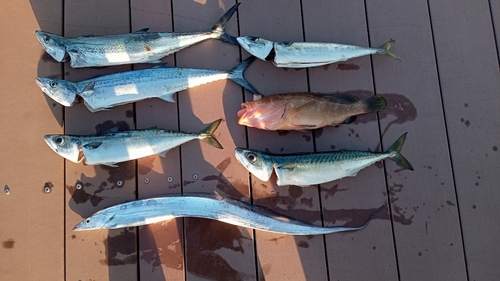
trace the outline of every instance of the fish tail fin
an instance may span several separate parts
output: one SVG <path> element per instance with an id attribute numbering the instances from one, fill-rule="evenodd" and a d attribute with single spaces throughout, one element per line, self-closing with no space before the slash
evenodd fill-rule
<path id="1" fill-rule="evenodd" d="M 236 45 L 238 45 L 236 38 L 232 36 L 225 32 L 225 28 L 227 23 L 238 8 L 238 6 L 242 3 L 237 3 L 228 10 L 213 26 L 211 30 L 212 33 L 217 35 L 216 39 L 218 39 L 224 42 Z"/>
<path id="2" fill-rule="evenodd" d="M 209 125 L 200 133 L 200 137 L 199 138 L 205 142 L 217 148 L 221 149 L 223 148 L 221 144 L 217 141 L 213 135 L 213 134 L 220 124 L 222 119 L 218 119 Z"/>
<path id="3" fill-rule="evenodd" d="M 395 41 L 395 40 L 392 39 L 386 43 L 380 47 L 379 47 L 377 52 L 384 55 L 391 57 L 398 60 L 403 61 L 400 57 L 390 52 L 390 48 L 394 45 Z"/>
<path id="4" fill-rule="evenodd" d="M 399 137 L 391 146 L 388 150 L 389 153 L 394 153 L 395 155 L 389 158 L 392 160 L 399 166 L 406 169 L 410 170 L 414 170 L 412 166 L 409 162 L 400 152 L 405 142 L 407 133 L 405 133 Z"/>
<path id="5" fill-rule="evenodd" d="M 244 78 L 243 74 L 244 72 L 251 63 L 255 61 L 255 57 L 251 56 L 243 61 L 238 65 L 236 67 L 229 71 L 229 79 L 230 79 L 237 83 L 244 88 L 251 92 L 258 95 L 258 91 Z"/>
<path id="6" fill-rule="evenodd" d="M 383 96 L 379 95 L 375 95 L 367 98 L 361 101 L 365 107 L 366 114 L 367 113 L 368 113 L 380 111 L 385 109 L 387 105 L 387 102 Z"/>

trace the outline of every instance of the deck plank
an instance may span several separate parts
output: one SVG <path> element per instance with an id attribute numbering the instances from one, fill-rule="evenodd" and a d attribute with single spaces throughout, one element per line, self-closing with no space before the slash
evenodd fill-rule
<path id="1" fill-rule="evenodd" d="M 391 1 L 367 1 L 367 11 L 371 46 L 383 45 L 390 37 L 396 39 L 397 52 L 405 62 L 395 62 L 383 56 L 373 56 L 375 87 L 377 93 L 396 93 L 405 99 L 397 101 L 396 106 L 391 108 L 397 115 L 381 119 L 382 137 L 382 148 L 387 149 L 404 131 L 409 133 L 401 153 L 413 164 L 415 171 L 402 170 L 391 161 L 385 162 L 388 183 L 391 200 L 391 206 L 394 222 L 404 216 L 406 223 L 394 223 L 394 230 L 399 271 L 401 280 L 467 280 L 455 192 L 439 86 L 427 2 L 423 1 L 403 2 Z"/>
<path id="2" fill-rule="evenodd" d="M 131 200 L 136 198 L 136 181 L 135 177 L 136 165 L 135 161 L 130 161 L 118 164 L 118 168 L 102 166 L 92 166 L 66 161 L 66 280 L 137 280 L 136 229 L 132 228 L 107 231 L 92 231 L 76 233 L 71 231 L 74 225 L 86 217 L 106 207 Z M 103 1 L 65 2 L 65 19 L 64 26 L 65 36 L 70 37 L 86 35 L 95 35 L 118 34 L 130 32 L 129 8 L 129 1 Z M 133 105 L 128 105 L 116 107 L 111 110 L 92 113 L 81 103 L 65 110 L 65 133 L 70 134 L 83 135 L 94 134 L 116 126 L 120 129 L 134 129 L 133 110 Z M 72 69 L 66 62 L 65 72 L 67 80 L 77 81 L 98 75 L 130 70 L 131 66 L 122 66 L 99 68 Z M 82 185 L 81 189 L 76 188 L 78 184 Z"/>
<path id="3" fill-rule="evenodd" d="M 139 280 L 185 280 L 183 238 L 182 234 L 183 222 L 181 218 L 145 226 L 139 228 Z M 168 152 L 166 158 L 155 155 L 137 160 L 137 185 L 139 198 L 148 198 L 160 195 L 174 193 L 181 194 L 181 173 L 179 148 L 174 148 Z M 142 1 L 133 0 L 131 4 L 131 27 L 133 31 L 145 28 L 152 32 L 169 32 L 173 30 L 172 23 L 171 2 L 154 0 Z M 157 98 L 140 101 L 135 104 L 136 123 L 138 130 L 155 126 L 176 131 L 178 130 L 178 119 L 177 104 L 167 102 Z M 174 54 L 161 60 L 169 67 L 175 67 Z M 134 65 L 134 69 L 151 68 L 152 64 Z"/>
<path id="4" fill-rule="evenodd" d="M 326 280 L 327 278 L 323 236 L 288 236 L 256 231 L 256 243 L 258 259 L 259 280 Z M 243 2 L 240 8 L 240 31 L 243 36 L 256 36 L 275 41 L 303 41 L 303 33 L 300 1 L 254 1 Z M 264 182 L 252 176 L 252 193 L 254 204 L 261 205 L 283 214 L 305 222 L 321 225 L 321 215 L 318 190 L 317 186 L 305 187 L 287 186 L 277 187 L 276 182 L 276 176 L 272 176 L 269 182 Z M 307 91 L 308 87 L 306 74 L 306 70 L 283 69 L 277 68 L 270 62 L 257 61 L 249 71 L 247 76 L 250 81 L 258 81 L 257 89 L 266 95 L 289 92 Z M 310 152 L 314 150 L 311 132 L 285 132 L 281 133 L 248 128 L 248 147 L 253 149 L 266 150 L 277 153 Z M 251 94 L 247 93 L 246 100 L 252 100 Z"/>
<path id="5" fill-rule="evenodd" d="M 41 92 L 33 80 L 38 76 L 62 77 L 62 66 L 47 55 L 37 40 L 34 31 L 39 29 L 58 34 L 62 34 L 62 9 L 60 0 L 4 2 L 0 13 L 1 37 L 4 41 L 0 55 L 2 66 L 0 70 L 0 86 L 2 90 L 0 97 L 0 118 L 3 132 L 0 138 L 0 184 L 1 188 L 0 201 L 0 280 L 64 280 L 64 215 L 62 211 L 64 207 L 64 160 L 52 151 L 43 141 L 44 135 L 52 133 L 63 133 L 63 108 Z M 46 185 L 52 189 L 48 194 L 43 191 Z M 9 195 L 4 194 L 5 187 L 11 190 Z"/>
<path id="6" fill-rule="evenodd" d="M 234 158 L 234 147 L 245 145 L 246 139 L 244 128 L 237 125 L 235 115 L 243 99 L 241 87 L 231 81 L 219 81 L 178 92 L 180 130 L 187 132 L 198 132 L 205 128 L 207 124 L 221 118 L 222 122 L 214 135 L 225 149 L 220 150 L 198 140 L 186 144 L 181 147 L 183 193 L 199 192 L 212 194 L 216 192 L 223 196 L 227 196 L 248 202 L 249 194 L 248 174 L 240 169 Z M 203 219 L 189 218 L 184 220 L 185 228 L 186 280 L 256 280 L 253 234 L 251 229 L 237 227 L 220 222 Z M 238 47 L 215 40 L 207 40 L 178 52 L 176 56 L 177 67 L 185 67 L 223 70 L 229 70 L 239 64 L 240 56 Z M 192 31 L 209 31 L 213 25 L 235 2 L 230 0 L 216 2 L 173 1 L 174 21 L 175 32 Z M 228 23 L 226 30 L 233 35 L 238 35 L 237 14 Z"/>
<path id="7" fill-rule="evenodd" d="M 326 235 L 327 256 L 330 280 L 396 280 L 398 277 L 390 217 L 387 213 L 377 216 L 365 230 L 337 235 Z M 386 190 L 385 174 L 382 165 L 374 165 L 358 173 L 357 177 L 344 179 L 321 185 L 321 195 L 324 225 L 347 223 L 351 225 L 361 225 L 370 213 L 381 205 L 384 201 Z M 302 1 L 306 42 L 334 42 L 364 46 L 369 46 L 364 2 Z M 364 98 L 373 95 L 374 91 L 370 57 L 363 57 L 327 66 L 308 69 L 311 92 L 340 92 L 351 93 Z M 327 151 L 343 149 L 352 149 L 376 151 L 379 147 L 379 129 L 376 113 L 358 116 L 358 121 L 352 124 L 326 128 L 315 131 L 317 151 Z M 363 270 L 359 270 L 359 264 L 363 264 Z M 399 63 L 395 60 L 388 63 Z"/>
<path id="8" fill-rule="evenodd" d="M 500 120 L 498 110 L 500 103 L 500 76 L 496 49 L 490 17 L 488 1 L 436 1 L 430 0 L 431 17 L 434 34 L 438 67 L 447 126 L 462 226 L 469 280 L 494 280 L 500 275 L 500 238 L 494 233 L 499 233 L 500 229 L 498 225 L 499 220 L 500 194 L 498 187 L 500 176 L 496 167 L 500 167 L 500 159 L 498 149 L 500 145 Z"/>

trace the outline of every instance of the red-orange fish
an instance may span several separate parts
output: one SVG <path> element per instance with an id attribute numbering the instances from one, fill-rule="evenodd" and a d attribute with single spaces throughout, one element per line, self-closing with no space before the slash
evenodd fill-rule
<path id="1" fill-rule="evenodd" d="M 238 111 L 238 124 L 268 130 L 294 130 L 301 131 L 335 125 L 351 123 L 356 119 L 356 115 L 374 112 L 385 109 L 387 104 L 385 99 L 379 95 L 372 96 L 365 99 L 361 100 L 356 96 L 349 94 L 342 94 L 338 93 L 329 95 L 309 93 L 289 93 L 285 94 L 278 94 L 264 97 L 260 95 L 254 95 L 254 100 L 246 102 L 241 105 L 242 109 Z"/>

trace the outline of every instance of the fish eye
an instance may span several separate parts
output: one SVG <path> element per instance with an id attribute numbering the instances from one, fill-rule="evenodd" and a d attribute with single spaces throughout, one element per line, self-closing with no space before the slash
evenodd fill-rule
<path id="1" fill-rule="evenodd" d="M 51 81 L 49 85 L 51 86 L 49 87 L 56 88 L 58 87 L 58 83 L 53 81 L 52 82 Z"/>
<path id="2" fill-rule="evenodd" d="M 91 223 L 90 222 L 90 219 L 86 219 L 85 222 L 87 224 Z"/>
<path id="3" fill-rule="evenodd" d="M 251 41 L 256 42 L 257 41 L 257 37 L 250 36 L 247 38 Z"/>
<path id="4" fill-rule="evenodd" d="M 44 41 L 47 45 L 49 43 L 50 39 L 46 34 L 43 38 Z"/>
<path id="5" fill-rule="evenodd" d="M 59 145 L 63 145 L 64 143 L 64 138 L 59 136 L 60 137 L 56 137 L 55 140 L 56 144 Z"/>
<path id="6" fill-rule="evenodd" d="M 247 159 L 252 163 L 253 163 L 257 160 L 257 156 L 253 153 L 248 153 L 246 156 Z"/>

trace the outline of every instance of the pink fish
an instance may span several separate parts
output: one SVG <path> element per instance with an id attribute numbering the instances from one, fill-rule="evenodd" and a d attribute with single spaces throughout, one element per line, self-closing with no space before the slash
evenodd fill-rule
<path id="1" fill-rule="evenodd" d="M 238 124 L 268 130 L 294 130 L 301 131 L 342 124 L 352 123 L 356 119 L 356 115 L 374 112 L 385 109 L 387 104 L 385 99 L 379 95 L 372 96 L 365 99 L 361 100 L 356 96 L 349 94 L 342 94 L 338 93 L 329 95 L 309 93 L 288 93 L 266 96 L 254 95 L 254 100 L 243 103 L 237 114 L 239 118 Z"/>

